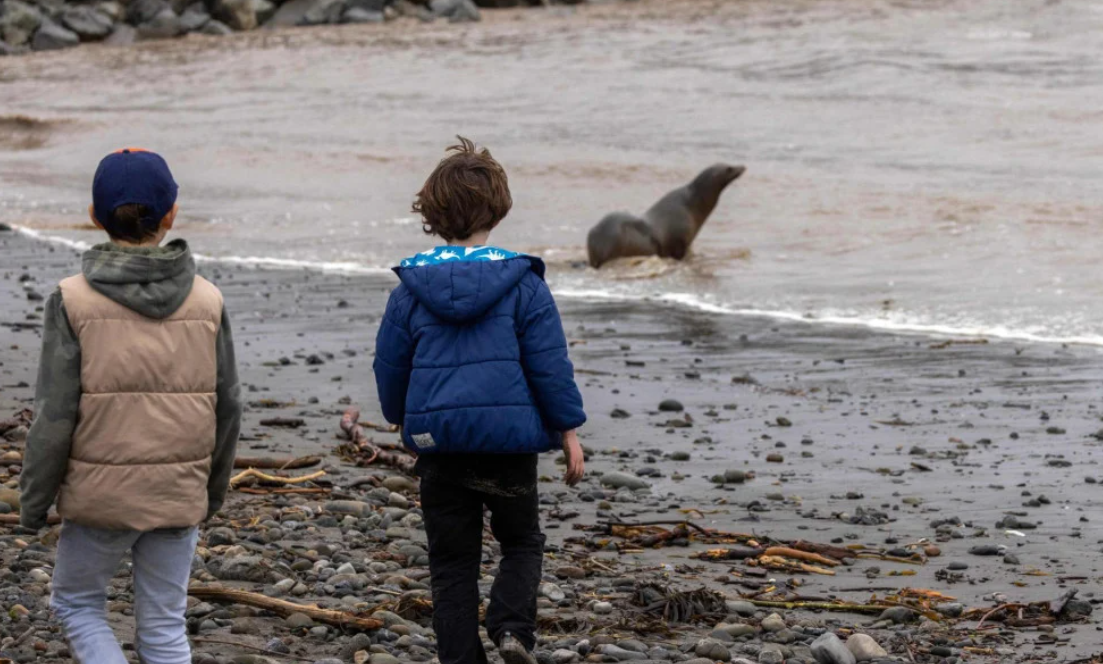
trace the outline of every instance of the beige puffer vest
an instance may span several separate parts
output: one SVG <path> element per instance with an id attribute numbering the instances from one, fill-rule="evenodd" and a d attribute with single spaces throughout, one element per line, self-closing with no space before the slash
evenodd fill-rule
<path id="1" fill-rule="evenodd" d="M 90 527 L 147 531 L 159 528 L 196 526 L 205 518 L 208 504 L 207 488 L 216 436 L 217 334 L 221 324 L 222 296 L 216 287 L 198 276 L 188 297 L 175 313 L 164 319 L 148 318 L 94 290 L 82 274 L 61 281 L 61 291 L 69 322 L 81 345 L 81 396 L 77 426 L 73 436 L 68 469 L 58 497 L 58 513 L 65 519 Z"/>

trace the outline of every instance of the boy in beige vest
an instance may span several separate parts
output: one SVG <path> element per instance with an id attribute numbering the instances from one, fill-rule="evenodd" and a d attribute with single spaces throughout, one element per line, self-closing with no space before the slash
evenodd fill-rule
<path id="1" fill-rule="evenodd" d="M 83 664 L 126 664 L 127 660 L 106 620 L 106 591 L 123 557 L 129 550 L 133 561 L 133 592 L 137 631 L 135 648 L 143 664 L 191 664 L 185 625 L 187 587 L 200 524 L 220 508 L 229 484 L 240 425 L 241 401 L 230 328 L 219 290 L 196 273 L 194 259 L 183 239 L 160 245 L 175 220 L 177 186 L 164 160 L 152 152 L 128 148 L 104 157 L 94 177 L 91 218 L 112 240 L 83 254 L 82 274 L 63 280 L 46 305 L 41 359 L 36 394 L 36 419 L 29 433 L 22 475 L 21 525 L 35 529 L 46 526 L 48 509 L 55 500 L 63 523 L 54 572 L 51 605 L 65 629 L 75 660 Z"/>

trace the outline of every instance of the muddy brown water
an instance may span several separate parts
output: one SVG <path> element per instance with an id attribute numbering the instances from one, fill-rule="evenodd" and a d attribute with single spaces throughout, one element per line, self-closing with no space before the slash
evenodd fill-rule
<path id="1" fill-rule="evenodd" d="M 1103 247 L 1098 230 L 1103 211 L 1103 60 L 1099 59 L 1103 4 L 1095 0 L 1049 2 L 852 0 L 793 1 L 646 0 L 565 10 L 490 11 L 482 24 L 464 26 L 415 24 L 266 31 L 223 39 L 192 38 L 125 49 L 94 47 L 0 60 L 0 220 L 86 243 L 95 237 L 82 224 L 92 169 L 101 154 L 126 144 L 152 147 L 167 154 L 181 183 L 182 230 L 203 254 L 376 272 L 429 245 L 408 208 L 413 194 L 455 133 L 488 144 L 509 170 L 517 204 L 495 242 L 546 256 L 560 295 L 664 299 L 718 313 L 750 311 L 878 327 L 1100 342 L 1103 328 L 1093 305 L 1103 292 L 1094 267 Z M 596 272 L 571 266 L 584 258 L 585 231 L 609 210 L 642 211 L 662 194 L 717 160 L 746 164 L 749 173 L 726 193 L 685 265 L 653 260 Z"/>

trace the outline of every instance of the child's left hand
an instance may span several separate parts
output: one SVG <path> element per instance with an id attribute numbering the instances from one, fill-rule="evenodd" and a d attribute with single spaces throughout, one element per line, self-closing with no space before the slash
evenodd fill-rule
<path id="1" fill-rule="evenodd" d="M 571 487 L 575 486 L 580 482 L 584 475 L 585 469 L 584 454 L 577 436 L 576 432 L 573 430 L 563 433 L 563 447 L 567 468 L 564 477 L 564 482 Z"/>

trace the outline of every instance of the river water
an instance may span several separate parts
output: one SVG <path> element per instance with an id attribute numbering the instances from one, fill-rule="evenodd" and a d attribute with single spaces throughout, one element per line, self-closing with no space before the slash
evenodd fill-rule
<path id="1" fill-rule="evenodd" d="M 129 144 L 155 149 L 167 156 L 181 185 L 179 230 L 205 256 L 372 273 L 432 244 L 408 209 L 413 195 L 456 133 L 488 145 L 509 171 L 516 206 L 493 239 L 496 244 L 545 256 L 554 289 L 562 296 L 655 299 L 722 313 L 760 312 L 786 319 L 1103 344 L 1103 285 L 1098 266 L 1103 250 L 1103 0 L 641 0 L 578 9 L 498 11 L 472 26 L 416 24 L 267 31 L 221 39 L 193 38 L 126 49 L 92 47 L 0 61 L 0 220 L 77 243 L 96 241 L 83 213 L 96 161 L 106 152 Z M 664 193 L 719 160 L 747 165 L 747 174 L 725 193 L 685 263 L 648 259 L 597 271 L 582 267 L 586 230 L 610 210 L 642 211 Z"/>

